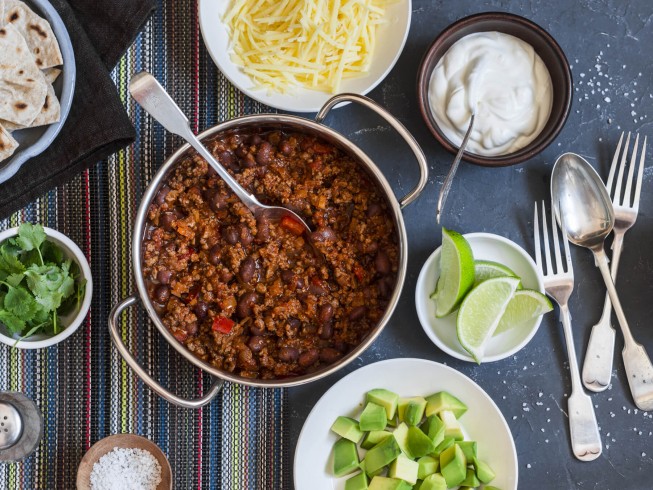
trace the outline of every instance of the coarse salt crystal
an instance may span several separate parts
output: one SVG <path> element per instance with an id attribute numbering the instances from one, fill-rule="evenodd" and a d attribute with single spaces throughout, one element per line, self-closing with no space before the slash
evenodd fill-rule
<path id="1" fill-rule="evenodd" d="M 123 448 L 115 447 L 114 449 L 100 458 L 93 466 L 90 478 L 90 490 L 110 490 L 118 488 L 122 490 L 155 490 L 161 481 L 161 467 L 158 461 L 149 451 L 136 448 Z"/>

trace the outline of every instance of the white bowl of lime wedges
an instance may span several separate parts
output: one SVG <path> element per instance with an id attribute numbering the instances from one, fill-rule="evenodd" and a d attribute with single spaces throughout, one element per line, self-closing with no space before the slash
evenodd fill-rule
<path id="1" fill-rule="evenodd" d="M 511 356 L 526 346 L 538 330 L 543 314 L 552 309 L 551 303 L 544 294 L 543 283 L 533 260 L 521 247 L 509 239 L 490 233 L 472 233 L 463 235 L 443 230 L 444 258 L 442 246 L 435 250 L 422 267 L 416 286 L 416 307 L 420 322 L 427 336 L 442 350 L 453 357 L 470 362 L 492 362 Z M 446 286 L 437 283 L 442 275 Z"/>

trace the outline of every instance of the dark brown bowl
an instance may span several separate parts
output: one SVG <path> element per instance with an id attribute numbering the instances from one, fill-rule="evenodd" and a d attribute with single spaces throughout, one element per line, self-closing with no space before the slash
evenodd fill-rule
<path id="1" fill-rule="evenodd" d="M 540 26 L 525 18 L 512 14 L 500 12 L 490 12 L 472 15 L 459 20 L 449 26 L 435 39 L 422 60 L 418 74 L 417 89 L 420 111 L 426 124 L 435 137 L 449 152 L 456 154 L 459 148 L 448 140 L 438 126 L 431 112 L 428 97 L 428 89 L 431 75 L 439 60 L 455 42 L 472 33 L 494 31 L 512 35 L 530 44 L 545 63 L 551 77 L 553 88 L 553 99 L 551 113 L 545 126 L 538 136 L 527 146 L 517 151 L 506 155 L 490 157 L 464 152 L 463 159 L 471 163 L 484 166 L 506 166 L 521 163 L 535 156 L 550 144 L 560 132 L 566 121 L 571 108 L 572 94 L 572 79 L 568 61 L 564 53 L 553 37 Z"/>

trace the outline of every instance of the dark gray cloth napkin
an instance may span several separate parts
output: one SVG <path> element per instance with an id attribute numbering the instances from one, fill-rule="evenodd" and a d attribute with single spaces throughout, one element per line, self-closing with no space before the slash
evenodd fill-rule
<path id="1" fill-rule="evenodd" d="M 133 142 L 135 133 L 108 72 L 132 42 L 155 7 L 156 0 L 50 0 L 66 25 L 74 49 L 77 68 L 77 77 L 74 97 L 68 117 L 58 136 L 49 148 L 40 155 L 27 161 L 13 177 L 0 185 L 0 218 L 6 217 L 32 200 L 66 181 L 87 168 Z"/>

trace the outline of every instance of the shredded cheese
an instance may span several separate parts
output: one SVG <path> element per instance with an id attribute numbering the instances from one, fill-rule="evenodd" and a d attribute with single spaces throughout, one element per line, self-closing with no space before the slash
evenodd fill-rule
<path id="1" fill-rule="evenodd" d="M 385 6 L 393 0 L 233 0 L 223 19 L 231 36 L 232 61 L 251 77 L 257 86 L 273 91 L 285 92 L 294 85 L 335 93 L 340 91 L 342 80 L 362 76 L 369 70 L 376 42 L 376 29 L 384 22 Z"/>

